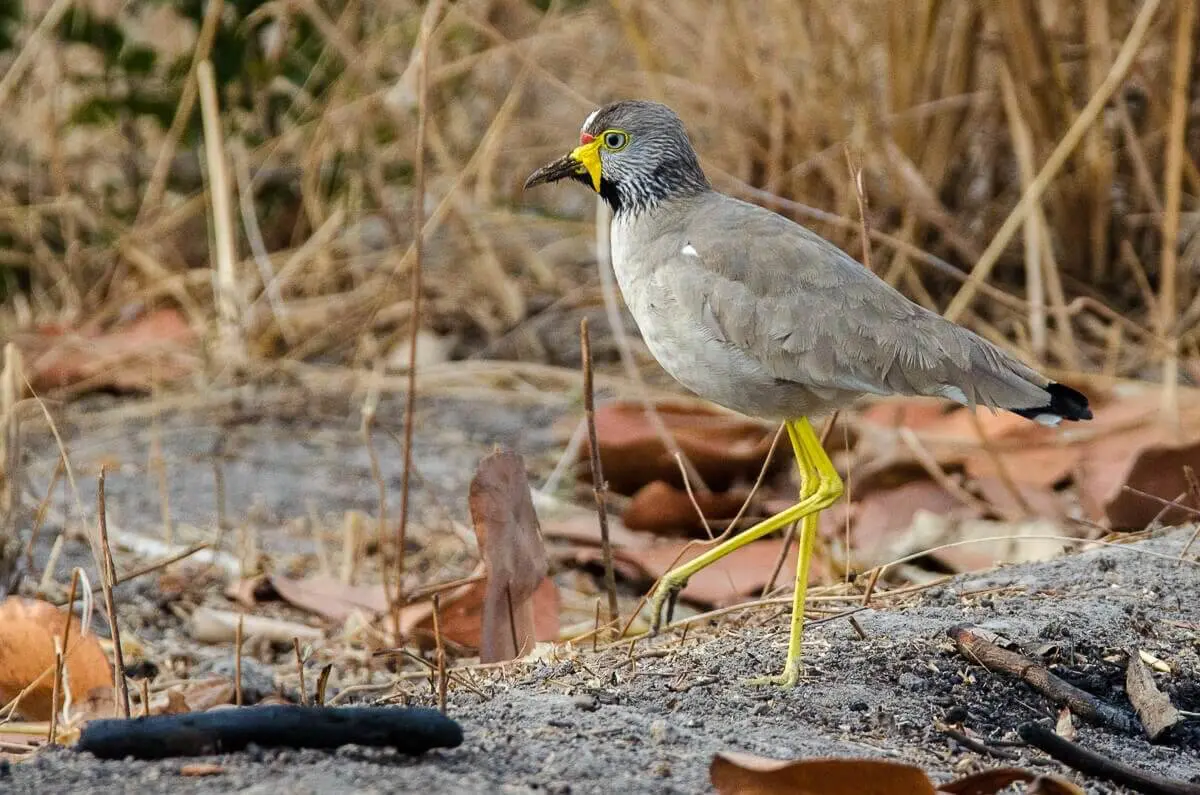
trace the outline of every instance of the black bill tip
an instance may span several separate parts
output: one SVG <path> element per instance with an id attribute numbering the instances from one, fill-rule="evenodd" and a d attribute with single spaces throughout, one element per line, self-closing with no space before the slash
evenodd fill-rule
<path id="1" fill-rule="evenodd" d="M 557 181 L 574 176 L 581 172 L 586 172 L 584 166 L 577 160 L 568 154 L 536 170 L 526 179 L 523 189 L 527 190 L 532 187 Z"/>

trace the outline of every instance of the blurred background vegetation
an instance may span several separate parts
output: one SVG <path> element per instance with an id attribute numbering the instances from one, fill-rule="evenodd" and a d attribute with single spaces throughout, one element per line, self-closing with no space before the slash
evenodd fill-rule
<path id="1" fill-rule="evenodd" d="M 459 0 L 436 9 L 406 0 L 7 0 L 0 19 L 0 338 L 54 328 L 110 328 L 159 306 L 175 307 L 206 340 L 216 328 L 214 220 L 196 64 L 211 60 L 218 98 L 235 256 L 233 310 L 249 362 L 308 361 L 360 366 L 403 361 L 409 322 L 419 32 L 424 14 L 437 12 L 430 40 L 423 326 L 451 358 L 487 356 L 573 363 L 578 315 L 600 307 L 591 196 L 565 187 L 522 196 L 521 182 L 534 167 L 571 147 L 583 117 L 601 102 L 630 96 L 664 100 L 682 114 L 716 187 L 791 214 L 862 258 L 852 164 L 861 164 L 872 232 L 871 268 L 907 293 L 1057 372 L 1190 381 L 1200 376 L 1200 205 L 1200 99 L 1195 0 L 1034 0 L 880 2 L 876 0 Z M 995 256 L 990 249 L 1022 195 L 1044 168 L 1048 186 Z M 980 259 L 996 265 L 973 300 L 951 303 Z"/>

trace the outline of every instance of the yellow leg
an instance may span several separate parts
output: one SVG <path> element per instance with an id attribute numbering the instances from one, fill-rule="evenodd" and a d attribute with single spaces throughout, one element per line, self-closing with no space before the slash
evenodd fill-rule
<path id="1" fill-rule="evenodd" d="M 789 643 L 784 672 L 780 676 L 758 681 L 791 686 L 799 679 L 805 596 L 819 512 L 833 503 L 843 494 L 843 484 L 806 417 L 786 422 L 800 476 L 800 499 L 797 504 L 761 522 L 663 576 L 651 599 L 652 633 L 659 629 L 664 604 L 671 603 L 692 575 L 741 547 L 794 522 L 800 522 L 801 536 Z"/>

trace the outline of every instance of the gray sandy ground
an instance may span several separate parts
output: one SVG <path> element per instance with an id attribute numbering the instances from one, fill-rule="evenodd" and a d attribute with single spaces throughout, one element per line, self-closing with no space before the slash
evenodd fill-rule
<path id="1" fill-rule="evenodd" d="M 957 722 L 986 740 L 1012 740 L 1016 726 L 1032 720 L 1053 720 L 1058 709 L 1028 687 L 971 665 L 955 652 L 945 630 L 968 621 L 999 632 L 1051 665 L 1059 675 L 1128 711 L 1117 654 L 1134 645 L 1170 662 L 1174 673 L 1159 682 L 1183 711 L 1200 712 L 1200 608 L 1195 597 L 1200 571 L 1174 560 L 1191 534 L 1182 528 L 1152 540 L 953 580 L 900 609 L 870 609 L 857 615 L 865 640 L 843 620 L 815 626 L 807 637 L 808 678 L 792 691 L 750 687 L 740 680 L 779 669 L 786 640 L 786 615 L 763 613 L 638 644 L 632 667 L 624 650 L 577 654 L 475 676 L 478 694 L 454 688 L 447 711 L 464 726 L 465 744 L 413 760 L 377 750 L 346 748 L 335 753 L 259 750 L 213 758 L 226 772 L 211 778 L 188 778 L 178 772 L 190 760 L 102 762 L 68 750 L 50 751 L 10 767 L 0 780 L 0 792 L 199 792 L 691 793 L 708 791 L 707 767 L 715 751 L 737 750 L 780 758 L 837 755 L 889 757 L 921 764 L 940 780 L 976 767 L 1003 764 L 962 750 L 938 731 L 939 721 Z M 222 408 L 229 516 L 242 517 L 254 505 L 274 518 L 304 515 L 308 499 L 330 512 L 356 507 L 373 511 L 375 488 L 357 430 L 357 418 L 348 404 L 318 407 L 310 402 L 289 411 Z M 550 424 L 568 405 L 543 401 L 523 406 L 445 400 L 423 406 L 417 434 L 417 461 L 424 474 L 418 507 L 461 513 L 466 482 L 477 458 L 497 442 L 519 447 L 543 466 L 554 458 Z M 211 524 L 214 513 L 210 452 L 215 432 L 211 412 L 201 419 L 182 412 L 159 423 L 172 470 L 172 509 L 177 520 Z M 1117 759 L 1164 775 L 1200 782 L 1200 722 L 1193 718 L 1163 745 L 1082 723 L 1077 741 Z M 97 427 L 78 417 L 68 430 L 77 465 L 109 456 L 144 464 L 150 423 L 137 417 Z M 124 526 L 137 531 L 157 528 L 158 491 L 134 462 L 125 474 L 109 479 L 110 501 Z M 29 469 L 33 491 L 48 478 L 52 457 L 35 442 Z M 1072 776 L 1028 749 L 1010 747 L 1017 764 Z M 399 469 L 394 448 L 384 459 L 385 479 L 394 491 Z M 1088 780 L 1089 793 L 1122 793 L 1120 788 Z M 429 694 L 415 686 L 414 701 L 430 704 Z"/>

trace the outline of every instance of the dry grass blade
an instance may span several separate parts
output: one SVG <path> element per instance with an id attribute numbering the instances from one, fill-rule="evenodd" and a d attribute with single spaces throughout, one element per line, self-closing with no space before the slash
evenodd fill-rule
<path id="1" fill-rule="evenodd" d="M 583 317 L 580 326 L 580 333 L 584 379 L 584 401 L 590 453 L 594 497 L 598 518 L 604 569 L 604 580 L 608 606 L 608 624 L 616 627 L 620 621 L 611 543 L 605 500 L 607 488 L 601 467 L 600 451 L 595 422 L 593 377 L 593 368 L 587 317 Z M 683 467 L 682 456 L 677 459 Z"/>

